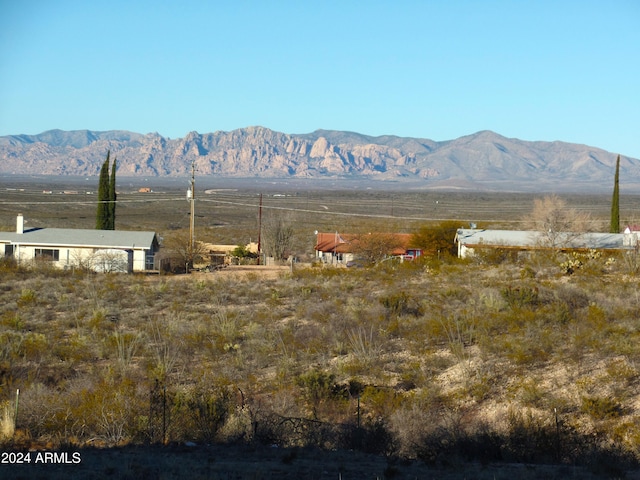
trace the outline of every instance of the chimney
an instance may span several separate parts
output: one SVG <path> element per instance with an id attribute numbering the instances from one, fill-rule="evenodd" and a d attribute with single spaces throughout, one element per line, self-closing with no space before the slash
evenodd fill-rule
<path id="1" fill-rule="evenodd" d="M 18 214 L 17 218 L 16 231 L 17 234 L 23 234 L 24 232 L 24 218 L 22 214 Z"/>

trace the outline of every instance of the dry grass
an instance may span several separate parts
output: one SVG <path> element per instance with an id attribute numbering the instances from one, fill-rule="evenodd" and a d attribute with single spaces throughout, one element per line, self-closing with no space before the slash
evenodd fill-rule
<path id="1" fill-rule="evenodd" d="M 455 263 L 438 265 L 437 274 L 429 264 L 354 270 L 300 267 L 291 274 L 290 270 L 153 277 L 69 274 L 51 279 L 46 272 L 5 271 L 0 287 L 2 302 L 0 333 L 3 337 L 1 400 L 10 401 L 10 389 L 20 388 L 24 395 L 16 428 L 27 433 L 33 444 L 114 445 L 151 442 L 150 421 L 157 421 L 150 395 L 157 380 L 166 386 L 170 420 L 164 425 L 167 441 L 272 441 L 284 446 L 325 445 L 342 446 L 340 425 L 353 425 L 355 412 L 365 428 L 382 428 L 375 423 L 382 418 L 389 442 L 371 449 L 440 465 L 457 450 L 438 450 L 429 442 L 446 433 L 447 442 L 471 442 L 485 430 L 500 439 L 489 459 L 514 461 L 587 462 L 589 451 L 631 462 L 638 458 L 636 421 L 639 399 L 637 329 L 634 319 L 640 304 L 621 295 L 640 281 L 610 269 L 606 275 L 564 277 L 557 273 L 526 276 L 508 274 L 518 265 Z M 273 418 L 311 419 L 328 431 L 295 437 L 280 425 L 277 430 Z M 543 440 L 535 440 L 529 456 L 523 456 L 511 435 L 530 435 L 545 431 Z M 428 420 L 416 422 L 424 409 L 432 411 Z M 459 282 L 471 275 L 477 288 Z M 527 418 L 509 416 L 512 411 L 527 412 Z M 470 458 L 485 458 L 471 446 Z M 403 432 L 409 428 L 420 436 L 408 438 Z"/>
<path id="2" fill-rule="evenodd" d="M 640 462 L 640 407 L 639 278 L 627 261 L 593 265 L 570 276 L 562 275 L 561 259 L 536 257 L 518 262 L 500 259 L 500 263 L 428 259 L 419 264 L 387 264 L 373 269 L 338 269 L 299 265 L 275 269 L 234 267 L 216 273 L 153 277 L 25 270 L 5 262 L 0 268 L 0 402 L 9 402 L 17 387 L 22 393 L 15 434 L 3 444 L 9 451 L 27 448 L 83 449 L 88 464 L 97 465 L 98 475 L 132 477 L 157 474 L 156 451 L 141 447 L 151 443 L 234 444 L 228 457 L 215 447 L 159 449 L 171 459 L 161 470 L 178 478 L 184 463 L 207 478 L 222 478 L 235 468 L 243 478 L 325 477 L 316 461 L 325 462 L 326 479 L 341 473 L 327 466 L 343 463 L 343 478 L 387 477 L 406 478 L 465 474 L 475 478 L 562 478 L 575 473 L 582 478 L 622 475 Z M 346 449 L 375 454 L 371 468 L 340 452 Z M 259 471 L 246 464 L 247 450 L 270 466 Z M 329 453 L 309 453 L 307 446 L 337 451 L 341 460 Z M 91 449 L 135 444 L 128 451 Z M 484 470 L 475 467 L 498 462 L 502 469 Z M 100 463 L 99 458 L 120 458 L 116 464 Z M 550 472 L 542 464 L 561 465 Z"/>
<path id="3" fill-rule="evenodd" d="M 0 406 L 0 442 L 4 443 L 12 440 L 14 436 L 15 430 L 15 409 L 13 405 L 8 401 L 1 403 Z"/>

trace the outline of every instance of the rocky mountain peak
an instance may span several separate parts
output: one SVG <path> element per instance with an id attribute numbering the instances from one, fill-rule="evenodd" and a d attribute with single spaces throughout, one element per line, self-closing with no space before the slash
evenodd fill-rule
<path id="1" fill-rule="evenodd" d="M 189 174 L 191 163 L 197 163 L 199 175 L 246 177 L 340 177 L 413 182 L 420 187 L 444 187 L 464 184 L 474 188 L 487 188 L 507 190 L 556 189 L 566 188 L 576 190 L 608 187 L 612 181 L 616 155 L 594 147 L 560 142 L 530 142 L 504 137 L 494 132 L 485 130 L 453 140 L 438 142 L 429 139 L 388 136 L 373 137 L 353 132 L 318 130 L 309 134 L 296 135 L 277 132 L 261 126 L 253 126 L 241 129 L 201 134 L 195 131 L 189 132 L 184 138 L 170 139 L 155 133 L 141 134 L 124 131 L 97 132 L 86 130 L 73 131 L 51 130 L 38 135 L 15 135 L 0 137 L 0 174 L 97 175 L 108 149 L 117 158 L 119 174 L 137 176 L 180 176 Z M 622 156 L 621 175 L 627 185 L 640 184 L 640 160 Z"/>

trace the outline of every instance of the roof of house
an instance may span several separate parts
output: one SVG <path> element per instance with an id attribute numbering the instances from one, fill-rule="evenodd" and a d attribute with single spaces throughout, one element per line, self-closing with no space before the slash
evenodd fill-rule
<path id="1" fill-rule="evenodd" d="M 13 232 L 0 232 L 0 243 L 7 243 L 51 247 L 82 247 L 105 248 L 148 249 L 157 241 L 155 232 L 141 231 L 103 230 L 51 228 L 36 228 L 27 230 L 21 234 Z"/>
<path id="2" fill-rule="evenodd" d="M 346 234 L 342 235 L 336 232 L 332 233 L 319 232 L 316 237 L 316 243 L 315 250 L 324 252 L 347 253 L 350 251 L 349 244 L 353 239 L 353 235 Z"/>
<path id="3" fill-rule="evenodd" d="M 542 232 L 534 231 L 521 231 L 474 229 L 458 229 L 456 234 L 455 241 L 468 247 L 477 246 L 520 247 L 539 247 L 545 245 L 546 236 Z M 564 241 L 559 247 L 577 249 L 618 249 L 629 248 L 624 246 L 624 234 L 604 233 L 587 232 L 582 234 L 568 233 L 559 233 L 556 235 Z"/>
<path id="4" fill-rule="evenodd" d="M 363 235 L 355 234 L 340 234 L 336 232 L 331 233 L 319 232 L 317 235 L 315 250 L 324 252 L 345 253 L 349 253 L 353 252 L 353 247 Z M 398 241 L 399 246 L 393 249 L 390 255 L 401 255 L 405 254 L 410 242 L 412 234 L 391 233 L 393 234 L 380 234 L 392 236 Z"/>

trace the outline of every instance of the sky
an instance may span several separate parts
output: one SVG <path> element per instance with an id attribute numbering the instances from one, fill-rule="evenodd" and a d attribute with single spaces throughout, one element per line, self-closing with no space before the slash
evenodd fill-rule
<path id="1" fill-rule="evenodd" d="M 516 0 L 272 1 L 0 0 L 0 135 L 37 134 L 47 130 L 127 130 L 140 133 L 156 132 L 170 138 L 184 137 L 189 132 L 209 133 L 260 125 L 284 133 L 309 133 L 318 129 L 345 130 L 370 135 L 394 135 L 444 141 L 486 130 L 527 141 L 561 141 L 584 144 L 640 159 L 640 2 L 636 0 Z"/>

